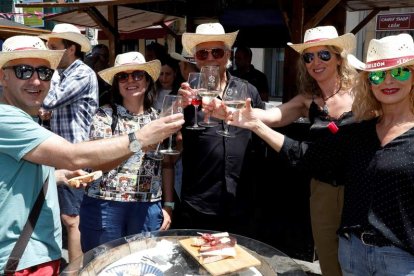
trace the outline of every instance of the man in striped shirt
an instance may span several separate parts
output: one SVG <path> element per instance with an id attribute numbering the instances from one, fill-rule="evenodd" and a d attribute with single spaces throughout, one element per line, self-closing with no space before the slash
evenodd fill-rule
<path id="1" fill-rule="evenodd" d="M 91 46 L 89 40 L 82 34 L 76 26 L 69 24 L 57 24 L 54 28 L 51 34 L 41 35 L 40 38 L 47 40 L 48 48 L 54 50 L 65 50 L 64 54 L 51 82 L 51 87 L 49 92 L 43 103 L 43 108 L 52 112 L 50 126 L 52 131 L 70 142 L 75 143 L 87 140 L 89 136 L 89 131 L 93 116 L 99 106 L 98 99 L 99 95 L 97 78 L 95 72 L 81 60 L 84 54 L 90 50 Z M 58 187 L 59 202 L 61 213 L 61 219 L 67 230 L 69 261 L 72 261 L 82 254 L 80 243 L 79 220 L 79 215 L 80 205 L 83 197 L 83 193 L 82 189 L 74 189 L 63 185 Z"/>

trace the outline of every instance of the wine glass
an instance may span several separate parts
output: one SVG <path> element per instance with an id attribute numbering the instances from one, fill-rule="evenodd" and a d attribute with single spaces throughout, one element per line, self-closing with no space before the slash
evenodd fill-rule
<path id="1" fill-rule="evenodd" d="M 239 78 L 231 77 L 227 85 L 222 98 L 224 104 L 233 112 L 237 110 L 245 107 L 245 102 L 247 98 L 247 82 Z M 223 119 L 223 126 L 224 130 L 215 131 L 219 134 L 226 137 L 235 137 L 235 135 L 229 132 L 227 123 Z"/>
<path id="2" fill-rule="evenodd" d="M 193 91 L 191 103 L 194 107 L 194 123 L 192 126 L 188 126 L 186 127 L 187 129 L 196 130 L 201 130 L 205 129 L 205 127 L 199 126 L 197 120 L 197 112 L 198 108 L 201 103 L 201 99 L 199 95 L 198 94 L 198 90 L 200 89 L 202 82 L 203 84 L 205 79 L 205 75 L 204 73 L 194 72 L 190 72 L 188 76 L 188 83 Z"/>
<path id="3" fill-rule="evenodd" d="M 182 96 L 174 95 L 166 95 L 164 98 L 162 107 L 161 116 L 162 117 L 183 112 L 182 103 Z M 162 154 L 175 155 L 180 154 L 180 151 L 172 148 L 172 143 L 173 135 L 170 135 L 169 139 L 168 148 L 168 149 L 159 150 Z"/>
<path id="4" fill-rule="evenodd" d="M 208 103 L 213 99 L 219 95 L 221 91 L 220 86 L 221 82 L 220 81 L 220 73 L 219 66 L 203 66 L 201 69 L 201 73 L 205 73 L 206 76 L 205 81 L 200 83 L 200 88 L 198 91 L 198 95 L 202 96 L 204 101 Z M 198 124 L 204 127 L 213 127 L 219 124 L 210 120 L 210 114 L 207 114 L 207 120 Z"/>

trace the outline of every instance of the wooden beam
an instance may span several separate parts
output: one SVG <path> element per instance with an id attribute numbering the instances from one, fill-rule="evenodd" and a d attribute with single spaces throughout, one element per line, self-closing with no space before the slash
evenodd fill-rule
<path id="1" fill-rule="evenodd" d="M 118 35 L 119 37 L 118 31 L 100 12 L 96 7 L 88 7 L 90 8 L 86 8 L 79 10 L 88 14 L 107 36 L 114 35 Z"/>
<path id="2" fill-rule="evenodd" d="M 297 75 L 296 62 L 299 54 L 287 45 L 285 48 L 284 70 L 283 77 L 283 97 L 282 102 L 287 102 L 288 101 L 298 94 L 296 80 Z M 292 17 L 290 21 L 289 27 L 291 34 L 291 42 L 296 43 L 301 43 L 304 31 L 303 27 L 304 17 L 304 0 L 293 0 L 292 5 Z"/>
<path id="3" fill-rule="evenodd" d="M 384 10 L 389 10 L 387 9 L 374 9 L 355 27 L 354 28 L 351 32 L 351 33 L 356 34 L 373 18 L 381 11 Z"/>
<path id="4" fill-rule="evenodd" d="M 114 64 L 115 58 L 118 53 L 120 53 L 119 32 L 117 31 L 108 37 L 109 43 L 109 56 L 110 64 Z M 113 26 L 115 30 L 118 30 L 118 6 L 108 6 L 108 18 L 109 24 Z"/>
<path id="5" fill-rule="evenodd" d="M 335 8 L 341 1 L 342 0 L 329 0 L 329 2 L 325 4 L 313 18 L 312 18 L 306 23 L 304 28 L 305 30 L 316 27 L 322 20 L 325 17 L 331 12 L 331 10 Z"/>
<path id="6" fill-rule="evenodd" d="M 160 21 L 162 22 L 154 23 L 154 25 L 158 25 L 157 24 L 161 26 L 164 29 L 177 40 L 179 37 L 170 27 L 166 25 L 164 21 Z"/>
<path id="7" fill-rule="evenodd" d="M 25 3 L 16 3 L 15 5 L 16 7 L 29 8 L 41 7 L 42 8 L 83 8 L 101 6 L 125 5 L 132 4 L 140 4 L 156 2 L 163 2 L 169 0 L 102 0 L 96 1 L 98 0 L 91 0 L 93 1 L 73 2 L 69 3 L 49 2 Z"/>

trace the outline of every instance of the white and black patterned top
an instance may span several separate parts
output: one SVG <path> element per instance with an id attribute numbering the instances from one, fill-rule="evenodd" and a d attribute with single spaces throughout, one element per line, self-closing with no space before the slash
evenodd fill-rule
<path id="1" fill-rule="evenodd" d="M 161 161 L 158 161 L 146 158 L 143 151 L 139 151 L 125 161 L 119 166 L 104 174 L 101 181 L 94 182 L 87 190 L 87 195 L 93 197 L 108 200 L 130 202 L 153 202 L 161 200 L 162 190 L 162 186 Z M 125 134 L 139 129 L 153 120 L 158 119 L 158 113 L 153 109 L 146 111 L 142 114 L 136 115 L 131 113 L 121 105 L 116 105 L 118 117 L 118 122 L 112 134 L 111 126 L 113 118 L 112 113 L 112 108 L 109 104 L 99 108 L 98 111 L 94 117 L 90 133 L 90 140 L 102 139 Z"/>

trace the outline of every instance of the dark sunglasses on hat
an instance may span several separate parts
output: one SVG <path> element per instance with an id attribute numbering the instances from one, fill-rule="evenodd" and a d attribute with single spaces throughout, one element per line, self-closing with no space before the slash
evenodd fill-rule
<path id="1" fill-rule="evenodd" d="M 394 68 L 389 70 L 377 71 L 370 72 L 368 75 L 368 78 L 371 83 L 371 84 L 378 85 L 382 83 L 385 80 L 387 72 L 390 72 L 391 76 L 395 79 L 399 81 L 404 81 L 408 80 L 411 75 L 411 72 L 409 68 L 403 67 L 397 67 L 399 68 Z"/>
<path id="2" fill-rule="evenodd" d="M 118 81 L 120 83 L 124 83 L 128 81 L 130 75 L 134 81 L 142 81 L 145 75 L 145 71 L 135 70 L 137 71 L 130 72 L 132 73 L 121 72 L 115 75 L 115 77 Z"/>
<path id="3" fill-rule="evenodd" d="M 225 53 L 225 49 L 221 48 L 212 48 L 210 49 L 201 49 L 197 51 L 196 51 L 195 55 L 197 59 L 202 60 L 206 60 L 208 57 L 209 53 L 211 53 L 214 59 L 222 59 Z"/>
<path id="4" fill-rule="evenodd" d="M 316 53 L 319 59 L 323 61 L 329 61 L 331 58 L 331 53 L 327 50 L 321 50 Z M 308 52 L 310 53 L 305 53 L 302 55 L 303 57 L 304 62 L 309 64 L 310 63 L 314 60 L 315 56 L 315 53 Z"/>
<path id="5" fill-rule="evenodd" d="M 21 80 L 26 80 L 30 79 L 33 75 L 35 71 L 37 72 L 38 76 L 39 79 L 43 81 L 50 81 L 53 75 L 54 71 L 54 70 L 45 66 L 35 67 L 28 65 L 20 64 L 22 65 L 9 66 L 1 68 L 4 69 L 13 69 L 16 77 L 17 78 Z"/>

